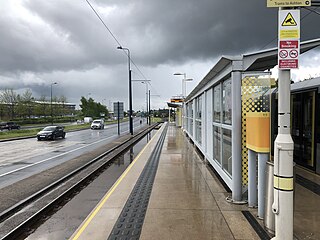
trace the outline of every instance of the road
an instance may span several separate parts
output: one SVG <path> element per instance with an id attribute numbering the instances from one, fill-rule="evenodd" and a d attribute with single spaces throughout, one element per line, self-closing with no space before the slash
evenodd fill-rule
<path id="1" fill-rule="evenodd" d="M 83 154 L 94 151 L 96 149 L 118 138 L 117 129 L 117 124 L 105 126 L 105 129 L 101 130 L 92 130 L 88 129 L 80 131 L 66 133 L 66 139 L 59 139 L 55 141 L 38 141 L 34 138 L 0 143 L 0 189 L 21 180 L 67 161 Z M 128 123 L 122 123 L 120 128 L 122 135 L 128 133 Z M 140 126 L 140 118 L 134 120 L 134 128 L 135 130 L 146 124 L 145 120 Z"/>

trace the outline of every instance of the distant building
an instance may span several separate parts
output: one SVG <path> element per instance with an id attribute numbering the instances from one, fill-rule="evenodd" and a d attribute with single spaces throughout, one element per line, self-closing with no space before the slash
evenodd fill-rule
<path id="1" fill-rule="evenodd" d="M 28 103 L 19 102 L 13 103 L 6 103 L 0 102 L 0 120 L 7 120 L 17 118 L 27 118 L 42 117 L 49 116 L 51 113 L 50 109 L 52 105 L 53 112 L 55 116 L 72 116 L 76 109 L 76 104 L 72 103 L 64 102 L 57 102 L 43 101 L 39 101 L 35 100 Z"/>
<path id="2" fill-rule="evenodd" d="M 67 109 L 71 110 L 75 110 L 76 106 L 76 104 L 75 103 L 59 102 L 52 102 L 52 105 L 55 106 L 61 106 Z M 39 104 L 44 104 L 51 105 L 51 102 L 49 101 L 36 101 L 38 100 L 34 101 L 34 103 Z"/>

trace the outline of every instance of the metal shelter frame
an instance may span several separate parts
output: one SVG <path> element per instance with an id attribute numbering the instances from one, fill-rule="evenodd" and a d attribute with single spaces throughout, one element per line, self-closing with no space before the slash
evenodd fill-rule
<path id="1" fill-rule="evenodd" d="M 189 131 L 183 126 L 188 136 L 193 140 L 195 144 L 205 157 L 215 169 L 232 191 L 232 202 L 242 202 L 243 189 L 242 180 L 242 160 L 241 143 L 242 139 L 241 132 L 241 83 L 243 74 L 261 72 L 269 70 L 277 65 L 278 48 L 274 48 L 238 56 L 222 56 L 210 71 L 186 98 L 182 108 L 184 111 L 183 118 L 187 118 L 186 113 L 186 105 L 193 102 L 193 112 L 195 112 L 195 102 L 196 98 L 204 94 L 204 98 L 202 106 L 202 111 L 203 123 L 201 131 L 201 141 L 195 139 L 195 113 L 192 117 L 193 125 L 193 130 Z M 232 130 L 232 137 L 231 141 L 232 145 L 231 153 L 232 159 L 232 173 L 230 177 L 212 158 L 212 152 L 213 138 L 211 133 L 213 128 L 212 123 L 212 90 L 213 86 L 231 78 L 232 110 L 232 122 L 230 126 L 223 126 Z M 316 47 L 320 46 L 320 38 L 300 43 L 300 53 L 302 54 Z M 207 105 L 211 107 L 206 109 Z"/>

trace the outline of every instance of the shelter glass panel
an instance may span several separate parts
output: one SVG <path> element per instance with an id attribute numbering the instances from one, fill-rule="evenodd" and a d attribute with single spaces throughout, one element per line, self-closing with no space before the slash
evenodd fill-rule
<path id="1" fill-rule="evenodd" d="M 222 96 L 223 96 L 222 100 L 223 106 L 223 123 L 232 125 L 231 124 L 232 122 L 232 102 L 231 83 L 231 78 L 230 80 L 224 81 L 223 84 Z"/>
<path id="2" fill-rule="evenodd" d="M 202 95 L 198 97 L 197 97 L 195 101 L 195 125 L 195 137 L 197 142 L 201 145 L 202 135 L 202 128 L 201 130 L 202 124 L 202 112 L 201 114 L 202 108 Z"/>
<path id="3" fill-rule="evenodd" d="M 216 122 L 221 122 L 221 87 L 220 85 L 216 85 L 218 86 L 214 87 L 213 105 L 213 121 Z"/>
<path id="4" fill-rule="evenodd" d="M 189 133 L 193 136 L 193 102 L 189 102 L 187 107 L 188 109 L 188 128 L 187 128 Z"/>
<path id="5" fill-rule="evenodd" d="M 202 141 L 200 140 L 202 140 L 201 127 L 202 124 L 201 121 L 196 121 L 196 140 L 201 146 Z"/>
<path id="6" fill-rule="evenodd" d="M 201 113 L 202 109 L 202 96 L 198 96 L 200 97 L 196 98 L 196 119 L 201 120 L 202 116 L 202 111 Z"/>
<path id="7" fill-rule="evenodd" d="M 213 126 L 213 157 L 217 162 L 221 164 L 221 128 L 216 126 Z"/>
<path id="8" fill-rule="evenodd" d="M 232 175 L 232 131 L 227 129 L 223 129 L 223 142 L 222 146 L 223 168 L 225 171 L 231 175 Z"/>

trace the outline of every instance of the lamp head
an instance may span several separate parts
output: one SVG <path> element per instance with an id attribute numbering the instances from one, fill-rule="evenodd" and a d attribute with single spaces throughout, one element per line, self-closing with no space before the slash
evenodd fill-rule
<path id="1" fill-rule="evenodd" d="M 121 49 L 119 50 L 123 49 L 122 46 L 118 46 L 117 49 Z"/>
<path id="2" fill-rule="evenodd" d="M 174 73 L 174 75 L 185 75 L 182 73 Z"/>

